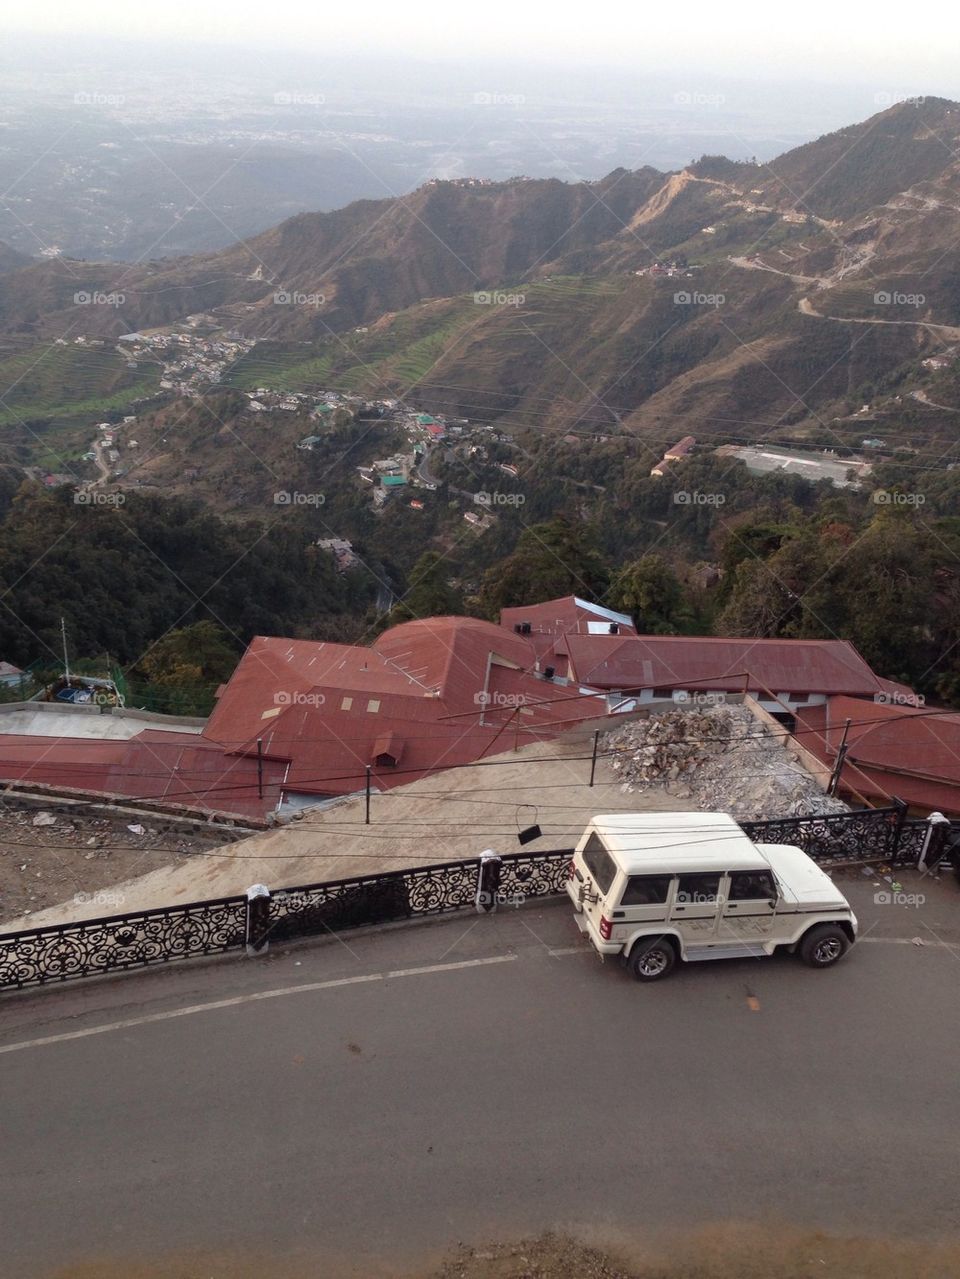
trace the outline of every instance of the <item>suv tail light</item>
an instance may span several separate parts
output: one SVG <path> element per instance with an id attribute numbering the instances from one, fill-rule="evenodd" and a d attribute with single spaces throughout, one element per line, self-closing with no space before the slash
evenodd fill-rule
<path id="1" fill-rule="evenodd" d="M 603 940 L 610 940 L 612 932 L 613 922 L 605 916 L 602 915 L 599 926 L 599 932 Z"/>

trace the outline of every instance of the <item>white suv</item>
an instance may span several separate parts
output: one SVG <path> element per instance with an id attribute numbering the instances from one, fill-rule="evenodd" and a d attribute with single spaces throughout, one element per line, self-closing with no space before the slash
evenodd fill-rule
<path id="1" fill-rule="evenodd" d="M 796 952 L 810 966 L 824 968 L 839 960 L 856 938 L 857 920 L 847 900 L 827 875 L 800 849 L 787 845 L 755 845 L 728 814 L 695 812 L 673 813 L 644 812 L 595 816 L 580 839 L 571 864 L 567 890 L 576 910 L 576 922 L 601 955 L 620 955 L 638 980 L 651 981 L 666 976 L 678 962 L 771 955 L 778 946 Z"/>

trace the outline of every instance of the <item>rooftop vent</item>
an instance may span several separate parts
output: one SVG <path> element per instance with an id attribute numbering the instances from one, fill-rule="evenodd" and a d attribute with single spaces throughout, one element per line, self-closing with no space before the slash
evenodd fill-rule
<path id="1" fill-rule="evenodd" d="M 619 622 L 611 622 L 609 625 L 609 633 L 613 635 L 619 634 Z"/>

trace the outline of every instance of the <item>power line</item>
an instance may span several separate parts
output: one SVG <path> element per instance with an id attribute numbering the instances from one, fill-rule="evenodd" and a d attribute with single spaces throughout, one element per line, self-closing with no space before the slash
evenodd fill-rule
<path id="1" fill-rule="evenodd" d="M 514 757 L 471 760 L 435 768 L 428 765 L 394 768 L 381 776 L 392 779 L 400 776 L 449 773 L 457 769 L 488 767 L 522 767 L 536 765 L 584 762 L 595 758 L 591 755 L 554 755 L 520 759 Z M 127 770 L 109 769 L 110 776 L 167 779 L 174 775 L 177 779 L 194 778 L 198 784 L 196 789 L 123 797 L 124 801 L 163 802 L 172 797 L 196 795 L 210 775 L 182 770 L 157 771 L 133 769 Z M 699 745 L 718 743 L 738 748 L 756 742 L 775 739 L 768 731 L 740 735 L 708 735 L 688 736 L 678 739 L 680 744 Z M 290 786 L 277 779 L 265 783 L 265 787 L 292 790 L 297 786 L 359 780 L 367 763 L 359 761 L 352 772 L 296 779 Z M 205 794 L 224 794 L 241 790 L 249 791 L 258 783 L 252 778 L 229 785 L 212 785 L 204 789 Z M 103 772 L 105 766 L 96 764 L 69 763 L 51 766 L 62 772 L 82 773 L 91 770 Z M 936 708 L 919 710 L 904 717 L 913 719 L 960 715 L 957 710 Z M 874 717 L 851 719 L 851 726 L 878 726 L 904 722 Z M 825 736 L 833 726 L 825 725 L 821 728 L 797 726 L 790 735 L 795 737 L 810 734 Z M 597 753 L 596 759 L 611 759 L 631 752 L 631 747 L 613 747 Z M 307 739 L 291 738 L 291 742 L 312 741 L 331 746 L 339 745 L 344 739 L 334 736 L 329 738 Z M 7 786 L 29 783 L 29 776 L 8 780 Z M 245 753 L 236 755 L 237 766 L 243 761 L 250 762 L 255 756 Z M 619 725 L 604 718 L 607 727 L 602 731 L 614 733 Z M 377 792 L 380 797 L 392 794 L 392 789 Z M 78 801 L 78 803 L 102 804 L 101 800 Z M 580 721 L 582 727 L 589 727 L 591 719 Z M 436 740 L 427 736 L 420 740 Z M 627 720 L 628 725 L 638 721 Z"/>

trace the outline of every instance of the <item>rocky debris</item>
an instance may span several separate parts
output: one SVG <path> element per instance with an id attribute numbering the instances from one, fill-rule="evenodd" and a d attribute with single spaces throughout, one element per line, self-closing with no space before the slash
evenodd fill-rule
<path id="1" fill-rule="evenodd" d="M 435 1273 L 434 1279 L 551 1279 L 639 1279 L 635 1271 L 628 1271 L 607 1254 L 573 1239 L 548 1233 L 539 1239 L 508 1245 L 500 1244 L 479 1248 L 461 1246 L 454 1257 Z"/>
<path id="2" fill-rule="evenodd" d="M 691 803 L 702 810 L 728 812 L 738 821 L 847 812 L 847 805 L 824 794 L 814 779 L 784 747 L 776 735 L 744 706 L 709 706 L 673 709 L 625 724 L 601 738 L 602 750 L 613 753 L 609 763 L 621 778 L 623 791 L 640 793 L 653 787 Z"/>

